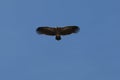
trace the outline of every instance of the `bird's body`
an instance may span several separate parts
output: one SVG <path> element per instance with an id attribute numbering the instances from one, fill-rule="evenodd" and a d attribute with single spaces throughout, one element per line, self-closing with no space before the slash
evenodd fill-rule
<path id="1" fill-rule="evenodd" d="M 68 26 L 64 27 L 58 27 L 54 28 L 50 27 L 38 27 L 36 30 L 38 34 L 43 34 L 51 36 L 56 36 L 56 40 L 61 40 L 61 35 L 68 35 L 74 33 L 76 33 L 81 29 L 77 26 Z"/>

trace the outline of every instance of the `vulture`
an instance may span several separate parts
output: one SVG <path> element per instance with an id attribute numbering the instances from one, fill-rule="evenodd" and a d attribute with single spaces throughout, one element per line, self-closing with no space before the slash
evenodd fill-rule
<path id="1" fill-rule="evenodd" d="M 72 26 L 58 27 L 51 27 L 45 26 L 43 27 L 38 27 L 36 30 L 36 31 L 38 34 L 42 34 L 50 36 L 55 36 L 56 41 L 57 40 L 61 40 L 61 36 L 66 35 L 73 34 L 71 33 L 76 33 L 81 29 L 77 26 Z"/>

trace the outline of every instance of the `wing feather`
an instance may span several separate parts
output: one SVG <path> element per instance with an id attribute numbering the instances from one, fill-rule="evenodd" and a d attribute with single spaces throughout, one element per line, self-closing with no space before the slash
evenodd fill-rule
<path id="1" fill-rule="evenodd" d="M 76 33 L 81 29 L 77 26 L 66 26 L 62 28 L 60 34 L 63 35 L 68 35 L 74 33 Z"/>
<path id="2" fill-rule="evenodd" d="M 38 27 L 36 30 L 37 33 L 39 34 L 43 34 L 53 36 L 56 34 L 55 29 L 56 28 L 46 27 Z"/>

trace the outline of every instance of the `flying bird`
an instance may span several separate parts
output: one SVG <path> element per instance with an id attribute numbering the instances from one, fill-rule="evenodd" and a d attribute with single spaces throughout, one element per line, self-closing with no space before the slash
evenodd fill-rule
<path id="1" fill-rule="evenodd" d="M 44 34 L 50 36 L 55 36 L 56 41 L 57 40 L 61 40 L 61 35 L 68 35 L 74 33 L 76 33 L 81 29 L 77 26 L 72 26 L 58 27 L 55 28 L 46 26 L 44 27 L 38 27 L 36 30 L 37 33 L 40 34 Z"/>

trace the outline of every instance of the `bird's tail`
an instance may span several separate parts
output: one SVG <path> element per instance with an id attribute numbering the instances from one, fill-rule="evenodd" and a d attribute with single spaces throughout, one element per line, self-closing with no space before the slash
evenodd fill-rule
<path id="1" fill-rule="evenodd" d="M 61 40 L 61 36 L 60 35 L 56 35 L 56 40 Z"/>

